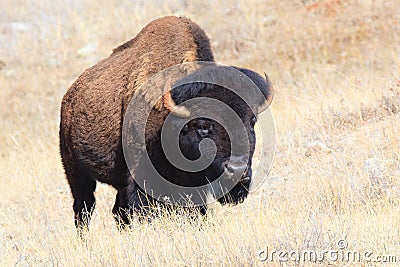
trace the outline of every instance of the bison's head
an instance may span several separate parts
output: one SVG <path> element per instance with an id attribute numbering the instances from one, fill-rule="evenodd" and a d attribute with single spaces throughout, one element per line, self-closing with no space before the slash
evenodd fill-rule
<path id="1" fill-rule="evenodd" d="M 201 171 L 192 171 L 178 170 L 174 172 L 175 183 L 185 186 L 201 186 L 212 182 L 218 178 L 221 182 L 218 186 L 229 188 L 211 188 L 212 191 L 223 191 L 222 197 L 218 197 L 218 201 L 222 204 L 237 204 L 241 202 L 247 197 L 252 178 L 252 158 L 254 153 L 256 140 L 254 127 L 257 120 L 257 116 L 272 100 L 272 88 L 267 76 L 264 78 L 250 70 L 237 68 L 241 73 L 246 75 L 256 86 L 259 99 L 248 103 L 236 93 L 219 85 L 200 82 L 185 83 L 171 89 L 168 81 L 165 87 L 164 105 L 174 116 L 176 126 L 180 123 L 179 140 L 179 149 L 185 158 L 195 161 L 201 157 L 203 153 L 208 153 L 207 147 L 201 151 L 201 141 L 206 140 L 211 140 L 213 144 L 208 149 L 213 150 L 215 154 L 211 164 Z M 228 132 L 226 125 L 233 122 L 222 113 L 222 109 L 219 105 L 211 106 L 203 106 L 201 102 L 189 107 L 185 107 L 185 101 L 200 98 L 215 99 L 227 105 L 240 118 L 240 125 L 233 125 Z M 189 119 L 196 110 L 206 110 L 214 114 L 214 118 L 196 117 Z M 233 135 L 241 136 L 240 142 L 232 143 Z M 184 124 L 179 122 L 186 118 Z M 240 90 L 246 91 L 247 87 Z"/>

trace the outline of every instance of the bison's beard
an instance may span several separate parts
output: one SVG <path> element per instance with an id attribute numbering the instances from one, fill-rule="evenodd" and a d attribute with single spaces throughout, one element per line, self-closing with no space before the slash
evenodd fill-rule
<path id="1" fill-rule="evenodd" d="M 248 181 L 244 183 L 240 182 L 236 185 L 226 194 L 222 197 L 217 200 L 223 205 L 228 204 L 232 205 L 236 205 L 243 202 L 247 197 L 249 192 L 249 188 L 251 183 L 251 180 Z"/>

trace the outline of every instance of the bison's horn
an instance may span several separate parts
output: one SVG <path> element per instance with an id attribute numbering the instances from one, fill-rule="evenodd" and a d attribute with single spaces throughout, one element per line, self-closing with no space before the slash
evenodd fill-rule
<path id="1" fill-rule="evenodd" d="M 190 112 L 186 107 L 182 106 L 177 106 L 173 99 L 172 100 L 171 91 L 171 79 L 169 78 L 164 87 L 163 102 L 163 103 L 167 110 L 168 110 L 174 115 L 179 117 L 186 118 L 190 117 Z"/>
<path id="2" fill-rule="evenodd" d="M 268 87 L 270 91 L 270 93 L 267 98 L 268 105 L 270 105 L 273 99 L 274 92 L 272 83 L 271 82 L 267 74 L 264 72 L 265 77 Z"/>

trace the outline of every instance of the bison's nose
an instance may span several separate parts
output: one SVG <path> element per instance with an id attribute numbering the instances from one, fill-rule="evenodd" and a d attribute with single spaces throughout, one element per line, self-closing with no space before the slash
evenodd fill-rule
<path id="1" fill-rule="evenodd" d="M 224 172 L 230 175 L 237 174 L 243 174 L 246 170 L 248 166 L 247 161 L 247 157 L 241 156 L 232 156 L 229 161 L 224 162 Z"/>
<path id="2" fill-rule="evenodd" d="M 231 174 L 238 173 L 243 173 L 245 170 L 247 166 L 248 165 L 238 165 L 228 164 L 225 168 L 226 171 Z"/>
<path id="3" fill-rule="evenodd" d="M 247 176 L 243 176 L 240 181 L 240 183 L 244 184 L 249 182 L 250 180 L 251 182 L 251 177 Z"/>

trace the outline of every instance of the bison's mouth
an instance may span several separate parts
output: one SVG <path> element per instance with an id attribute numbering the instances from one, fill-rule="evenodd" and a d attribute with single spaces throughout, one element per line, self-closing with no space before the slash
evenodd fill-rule
<path id="1" fill-rule="evenodd" d="M 243 184 L 251 180 L 251 172 L 250 163 L 248 162 L 248 158 L 243 156 L 232 156 L 229 160 L 225 160 L 220 166 L 222 174 L 223 179 L 228 179 Z"/>
<path id="2" fill-rule="evenodd" d="M 228 204 L 235 205 L 240 203 L 244 201 L 247 197 L 252 178 L 251 163 L 246 161 L 241 158 L 232 158 L 228 161 L 224 161 L 220 166 L 220 170 L 222 173 L 220 184 L 224 193 L 218 200 L 222 204 Z"/>
<path id="3" fill-rule="evenodd" d="M 249 188 L 251 183 L 251 177 L 247 175 L 246 179 L 244 179 L 236 184 L 229 192 L 225 194 L 217 200 L 223 205 L 227 204 L 232 205 L 236 205 L 243 202 L 247 197 L 249 192 Z"/>

